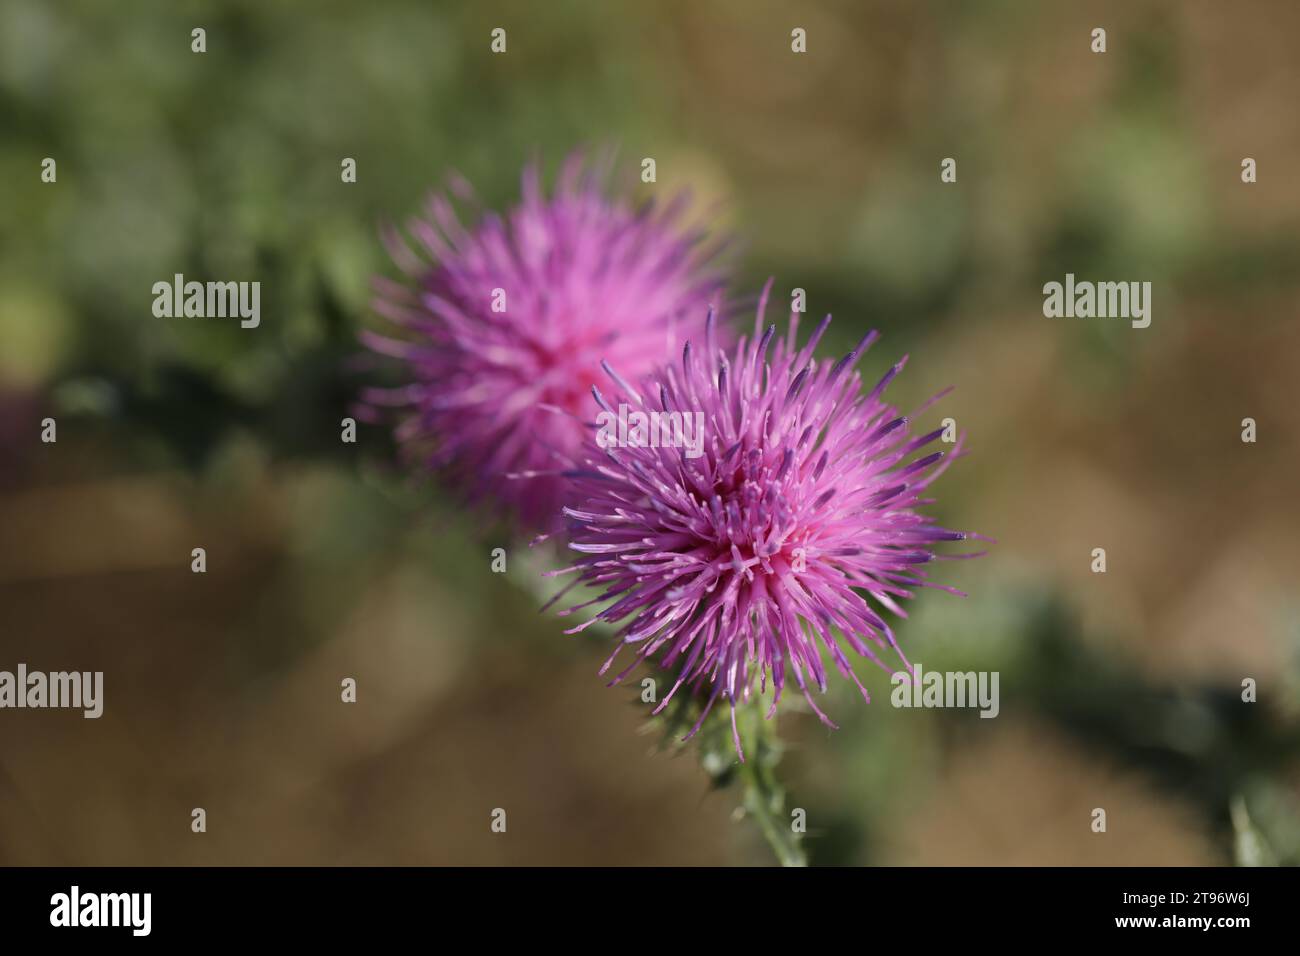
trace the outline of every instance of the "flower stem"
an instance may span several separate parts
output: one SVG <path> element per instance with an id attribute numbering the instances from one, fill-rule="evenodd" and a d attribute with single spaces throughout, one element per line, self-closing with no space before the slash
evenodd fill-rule
<path id="1" fill-rule="evenodd" d="M 716 790 L 738 783 L 743 791 L 738 814 L 752 818 L 780 864 L 784 866 L 807 866 L 807 857 L 801 844 L 802 830 L 786 806 L 786 792 L 775 771 L 784 749 L 777 732 L 775 719 L 765 719 L 761 700 L 753 700 L 737 705 L 735 712 L 735 731 L 739 735 L 745 756 L 744 762 L 737 758 L 730 707 L 725 701 L 699 723 L 700 699 L 684 695 L 662 715 L 658 727 L 663 746 L 672 749 L 683 747 L 689 730 L 700 724 L 691 742 L 697 750 L 700 765 Z"/>
<path id="2" fill-rule="evenodd" d="M 748 752 L 746 760 L 739 768 L 743 790 L 743 808 L 754 820 L 781 865 L 796 867 L 807 866 L 807 859 L 802 846 L 800 833 L 795 828 L 786 807 L 786 793 L 775 771 L 783 750 L 776 729 L 776 721 L 764 719 L 759 706 L 751 705 L 737 710 L 738 727 Z"/>
<path id="3" fill-rule="evenodd" d="M 742 770 L 744 785 L 744 809 L 754 819 L 781 866 L 800 867 L 807 865 L 807 860 L 798 836 L 784 815 L 784 790 L 776 779 L 774 768 L 770 765 L 764 765 L 756 756 L 745 763 Z"/>

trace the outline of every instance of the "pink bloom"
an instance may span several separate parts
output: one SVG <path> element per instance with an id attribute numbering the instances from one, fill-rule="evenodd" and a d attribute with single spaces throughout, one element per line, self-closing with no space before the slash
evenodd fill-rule
<path id="1" fill-rule="evenodd" d="M 439 194 L 429 200 L 426 217 L 409 223 L 410 244 L 393 227 L 385 230 L 385 242 L 408 282 L 377 279 L 375 309 L 401 329 L 399 339 L 366 333 L 363 340 L 373 351 L 399 360 L 400 388 L 367 390 L 362 415 L 377 421 L 384 406 L 399 409 L 396 437 L 424 465 L 443 474 L 469 499 L 486 499 L 535 530 L 558 522 L 563 470 L 571 468 L 585 436 L 584 415 L 605 357 L 636 375 L 645 374 L 679 348 L 686 335 L 699 335 L 708 307 L 721 293 L 721 276 L 709 266 L 717 248 L 683 226 L 684 196 L 664 207 L 633 208 L 626 199 L 606 197 L 607 168 L 592 168 L 577 154 L 565 163 L 552 195 L 545 196 L 536 165 L 523 172 L 522 201 L 504 217 L 485 212 L 472 227 L 463 226 L 450 199 Z M 457 178 L 450 189 L 458 199 L 473 202 L 469 186 Z"/>
<path id="2" fill-rule="evenodd" d="M 610 366 L 611 396 L 593 389 L 599 407 L 610 413 L 623 403 L 646 412 L 704 413 L 704 455 L 690 458 L 680 447 L 601 447 L 589 439 L 584 463 L 573 472 L 566 510 L 569 547 L 584 556 L 564 572 L 604 591 L 592 604 L 606 605 L 571 634 L 599 621 L 621 624 L 619 645 L 601 670 L 605 674 L 625 645 L 633 648 L 634 660 L 610 682 L 616 684 L 647 658 L 677 671 L 675 684 L 655 710 L 662 711 L 683 684 L 708 698 L 691 737 L 720 695 L 731 704 L 735 747 L 744 759 L 735 720 L 735 704 L 774 687 L 768 718 L 775 713 L 789 674 L 824 724 L 835 726 L 816 705 L 809 687 L 827 690 L 826 658 L 869 699 L 844 648 L 892 672 L 881 655 L 894 655 L 911 670 L 879 608 L 906 617 L 899 603 L 923 585 L 955 590 L 928 582 L 924 566 L 936 559 L 936 544 L 982 536 L 944 529 L 920 511 L 929 487 L 961 450 L 921 452 L 943 435 L 941 429 L 913 438 L 909 419 L 880 399 L 886 387 L 905 364 L 900 360 L 865 394 L 854 365 L 878 335 L 871 331 L 850 354 L 833 363 L 813 358 L 814 348 L 831 319 L 828 315 L 805 346 L 796 349 L 797 316 L 792 316 L 787 341 L 776 341 L 775 325 L 760 334 L 770 282 L 761 297 L 753 340 L 742 339 L 728 358 L 706 330 L 701 351 L 687 343 L 681 360 L 631 386 Z"/>

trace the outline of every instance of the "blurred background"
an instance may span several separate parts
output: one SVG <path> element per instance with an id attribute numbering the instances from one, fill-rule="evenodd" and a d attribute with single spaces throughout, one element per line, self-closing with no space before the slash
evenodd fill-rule
<path id="1" fill-rule="evenodd" d="M 659 183 L 633 186 L 640 199 L 688 186 L 742 238 L 734 294 L 743 299 L 774 274 L 779 297 L 806 288 L 809 312 L 836 314 L 824 355 L 846 349 L 870 326 L 885 333 L 862 369 L 869 380 L 905 351 L 912 359 L 890 393 L 904 409 L 953 384 L 926 424 L 954 416 L 973 451 L 936 484 L 941 518 L 998 539 L 989 557 L 935 569 L 970 597 L 923 593 L 899 633 L 909 657 L 928 669 L 999 670 L 1002 713 L 894 710 L 887 675 L 862 665 L 873 703 L 838 685 L 825 703 L 840 732 L 796 712 L 781 718 L 788 805 L 806 809 L 813 864 L 1204 864 L 1300 862 L 1300 405 L 1287 391 L 1300 379 L 1300 124 L 1300 6 L 1290 2 L 910 3 L 251 2 L 137 4 L 0 0 L 0 668 L 104 670 L 105 716 L 94 722 L 68 711 L 0 711 L 0 864 L 768 864 L 772 858 L 730 788 L 715 789 L 690 753 L 659 753 L 635 684 L 609 691 L 597 675 L 602 640 L 564 638 L 527 583 L 547 556 L 511 547 L 511 574 L 490 574 L 490 551 L 509 539 L 425 480 L 399 472 L 385 431 L 363 426 L 357 445 L 341 444 L 338 427 L 360 382 L 349 369 L 358 329 L 370 325 L 369 277 L 395 274 L 376 236 L 458 169 L 494 207 L 516 199 L 520 166 L 537 156 L 550 171 L 576 146 L 614 144 L 630 170 L 654 156 Z M 174 275 L 261 281 L 262 324 L 153 318 L 151 286 Z M 1153 324 L 1043 318 L 1041 286 L 1064 277 L 1153 282 Z M 492 28 L 507 29 L 507 55 L 488 52 Z M 942 158 L 958 160 L 957 184 L 939 182 Z M 358 680 L 357 704 L 339 702 L 343 677 Z M 357 183 L 340 183 L 341 158 L 357 159 Z M 43 417 L 57 418 L 57 444 L 39 441 Z M 206 808 L 208 832 L 190 833 L 192 807 Z M 207 574 L 190 573 L 193 547 L 207 549 Z M 489 831 L 492 809 L 508 810 L 507 834 Z M 792 28 L 807 30 L 807 55 L 790 52 Z M 1259 182 L 1242 184 L 1242 158 L 1257 159 Z M 1094 547 L 1107 549 L 1108 573 L 1090 573 Z M 57 184 L 39 181 L 44 157 L 57 159 Z M 207 53 L 190 52 L 192 28 L 207 29 Z M 1106 54 L 1089 51 L 1096 26 L 1108 30 Z M 1240 441 L 1244 417 L 1258 421 L 1258 442 Z M 1258 681 L 1258 702 L 1241 702 L 1242 679 Z M 1095 807 L 1107 809 L 1108 833 L 1091 832 Z"/>

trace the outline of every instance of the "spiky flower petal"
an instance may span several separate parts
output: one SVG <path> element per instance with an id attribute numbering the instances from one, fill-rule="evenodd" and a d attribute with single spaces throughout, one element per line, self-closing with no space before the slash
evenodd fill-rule
<path id="1" fill-rule="evenodd" d="M 566 513 L 568 546 L 583 557 L 559 573 L 604 590 L 600 597 L 575 608 L 605 605 L 573 633 L 600 621 L 618 625 L 619 645 L 601 670 L 605 674 L 625 646 L 633 649 L 633 661 L 610 682 L 617 683 L 648 658 L 677 673 L 656 714 L 685 686 L 706 701 L 691 737 L 719 696 L 731 704 L 734 743 L 744 760 L 735 720 L 735 705 L 773 686 L 769 717 L 775 713 L 789 676 L 824 723 L 834 726 L 809 691 L 827 689 L 827 659 L 869 699 L 845 648 L 891 672 L 885 658 L 894 656 L 911 669 L 880 609 L 905 617 L 900 601 L 928 582 L 925 570 L 940 543 L 980 537 L 940 527 L 921 511 L 927 489 L 961 451 L 960 437 L 949 453 L 924 450 L 942 436 L 942 429 L 913 437 L 910 420 L 881 397 L 906 360 L 897 363 L 867 392 L 853 366 L 878 336 L 874 331 L 836 363 L 813 358 L 829 316 L 801 349 L 796 344 L 797 316 L 792 316 L 787 339 L 778 342 L 775 325 L 761 330 L 769 285 L 762 295 L 753 339 L 742 339 L 730 357 L 710 339 L 687 344 L 680 360 L 631 387 L 611 369 L 611 394 L 593 389 L 597 405 L 610 415 L 620 403 L 646 413 L 703 413 L 705 453 L 692 459 L 682 448 L 627 441 L 636 447 L 601 447 L 589 440 L 585 462 L 573 474 Z"/>
<path id="2" fill-rule="evenodd" d="M 536 165 L 524 170 L 521 202 L 504 217 L 483 213 L 475 226 L 463 226 L 450 197 L 436 194 L 428 203 L 427 217 L 409 223 L 410 244 L 392 227 L 385 232 L 386 245 L 409 281 L 376 280 L 375 309 L 402 330 L 397 339 L 369 333 L 363 339 L 373 351 L 400 360 L 401 388 L 365 392 L 362 413 L 372 421 L 382 420 L 384 407 L 399 409 L 398 441 L 428 467 L 444 474 L 470 499 L 486 499 L 534 529 L 549 527 L 559 515 L 561 471 L 572 466 L 584 438 L 589 389 L 597 382 L 603 358 L 640 376 L 675 352 L 686 336 L 699 334 L 707 308 L 721 294 L 721 277 L 710 265 L 717 250 L 683 225 L 686 199 L 634 209 L 626 197 L 608 196 L 609 165 L 592 165 L 576 154 L 564 165 L 552 195 L 545 195 Z M 472 192 L 463 180 L 452 182 L 452 196 L 472 203 Z"/>

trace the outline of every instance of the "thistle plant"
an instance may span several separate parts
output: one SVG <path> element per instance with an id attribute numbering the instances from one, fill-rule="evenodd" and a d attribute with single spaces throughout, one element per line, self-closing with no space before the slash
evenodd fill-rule
<path id="1" fill-rule="evenodd" d="M 814 351 L 830 320 L 828 315 L 802 347 L 797 342 L 798 315 L 792 313 L 784 339 L 763 323 L 771 282 L 760 297 L 753 336 L 740 339 L 730 354 L 715 342 L 711 318 L 701 339 L 685 343 L 680 360 L 639 379 L 625 377 L 613 362 L 605 362 L 606 383 L 593 389 L 594 410 L 609 414 L 627 404 L 651 419 L 702 413 L 705 426 L 704 454 L 693 457 L 673 444 L 636 439 L 609 448 L 589 437 L 580 466 L 568 473 L 565 540 L 578 559 L 557 572 L 598 591 L 596 597 L 559 612 L 564 616 L 598 606 L 571 634 L 601 623 L 615 629 L 616 646 L 600 670 L 606 675 L 626 650 L 631 658 L 609 681 L 616 685 L 645 662 L 673 671 L 673 683 L 653 712 L 662 713 L 682 693 L 698 705 L 684 739 L 697 735 L 720 699 L 728 710 L 732 746 L 742 766 L 747 758 L 740 728 L 745 710 L 767 695 L 765 718 L 775 717 L 789 682 L 824 725 L 836 727 L 817 702 L 832 667 L 869 699 L 848 652 L 890 673 L 912 669 L 884 613 L 906 617 L 905 602 L 924 586 L 961 593 L 929 578 L 927 566 L 946 557 L 974 557 L 978 554 L 942 555 L 940 546 L 983 536 L 942 527 L 923 511 L 931 485 L 962 452 L 963 436 L 948 450 L 930 450 L 944 430 L 913 435 L 913 418 L 883 400 L 885 389 L 906 364 L 904 356 L 867 391 L 855 366 L 879 336 L 872 330 L 839 361 L 818 360 Z"/>
<path id="2" fill-rule="evenodd" d="M 365 391 L 363 413 L 375 421 L 396 418 L 396 439 L 416 466 L 442 475 L 468 499 L 488 503 L 524 533 L 565 543 L 578 560 L 548 575 L 571 578 L 548 607 L 577 586 L 584 599 L 559 614 L 590 613 L 569 634 L 595 627 L 613 635 L 616 645 L 600 671 L 608 675 L 624 650 L 631 656 L 609 680 L 616 685 L 643 664 L 664 669 L 671 687 L 652 711 L 675 741 L 696 741 L 703 766 L 716 785 L 742 780 L 745 812 L 755 819 L 784 864 L 802 863 L 802 851 L 783 823 L 784 792 L 774 774 L 782 749 L 773 720 L 791 683 L 805 706 L 830 728 L 836 725 L 818 703 L 833 668 L 870 700 L 850 655 L 891 672 L 912 669 L 885 614 L 906 617 L 905 605 L 919 587 L 954 588 L 930 581 L 926 565 L 945 557 L 940 546 L 981 536 L 940 526 L 924 512 L 929 487 L 962 452 L 963 437 L 947 450 L 930 450 L 943 430 L 913 435 L 912 420 L 882 398 L 906 357 L 867 391 L 855 366 L 879 336 L 869 331 L 849 354 L 832 363 L 815 356 L 830 316 L 800 346 L 796 312 L 783 335 L 763 322 L 772 283 L 760 295 L 753 334 L 736 342 L 714 318 L 723 280 L 713 263 L 719 247 L 682 225 L 686 200 L 638 209 L 606 190 L 608 171 L 575 154 L 547 197 L 536 165 L 524 170 L 521 202 L 503 217 L 479 212 L 475 226 L 463 226 L 452 200 L 473 204 L 471 188 L 459 178 L 401 233 L 389 227 L 384 239 L 406 282 L 376 279 L 375 309 L 396 326 L 397 335 L 364 334 L 370 350 L 391 360 L 401 385 Z M 617 433 L 596 423 L 619 421 Z"/>
<path id="3" fill-rule="evenodd" d="M 720 297 L 724 279 L 714 264 L 722 245 L 684 224 L 689 200 L 684 194 L 661 208 L 653 203 L 635 208 L 627 195 L 610 189 L 611 164 L 575 154 L 565 163 L 549 196 L 536 164 L 524 169 L 520 201 L 503 216 L 479 210 L 468 182 L 453 177 L 448 193 L 431 196 L 424 216 L 411 219 L 405 234 L 389 225 L 383 239 L 406 281 L 376 278 L 373 308 L 393 325 L 393 334 L 363 333 L 364 344 L 390 361 L 396 387 L 366 389 L 359 415 L 371 421 L 395 421 L 395 436 L 414 468 L 436 472 L 465 498 L 482 503 L 514 520 L 523 532 L 546 529 L 559 512 L 564 471 L 573 467 L 584 438 L 589 391 L 600 375 L 600 362 L 607 359 L 637 375 L 645 374 L 679 348 L 684 338 L 699 337 L 709 305 Z M 474 223 L 463 225 L 457 204 L 474 207 Z"/>

